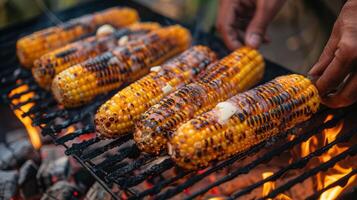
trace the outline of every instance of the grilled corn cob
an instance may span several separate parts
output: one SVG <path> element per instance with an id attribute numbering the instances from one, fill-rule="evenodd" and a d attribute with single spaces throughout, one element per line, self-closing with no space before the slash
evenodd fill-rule
<path id="1" fill-rule="evenodd" d="M 169 58 L 183 51 L 189 47 L 191 39 L 189 31 L 181 26 L 175 25 L 153 31 L 149 34 L 127 44 L 116 48 L 84 62 L 73 66 L 56 75 L 52 83 L 52 91 L 56 99 L 66 107 L 74 107 L 82 105 L 90 101 L 97 95 L 108 92 L 120 86 L 124 83 L 128 83 L 136 80 L 144 75 L 149 71 L 149 67 L 160 64 Z"/>
<path id="2" fill-rule="evenodd" d="M 20 63 L 27 68 L 31 68 L 34 61 L 44 54 L 50 51 L 81 38 L 94 32 L 98 26 L 105 24 L 110 24 L 116 27 L 120 27 L 128 25 L 138 20 L 138 15 L 135 10 L 128 8 L 111 8 L 106 10 L 74 19 L 54 27 L 50 27 L 40 31 L 31 34 L 20 39 L 17 43 L 17 53 Z"/>
<path id="3" fill-rule="evenodd" d="M 157 154 L 166 147 L 167 139 L 174 130 L 182 123 L 190 119 L 194 116 L 200 114 L 213 108 L 217 103 L 230 97 L 239 92 L 243 91 L 256 84 L 262 78 L 264 70 L 264 64 L 262 56 L 256 50 L 244 47 L 237 50 L 221 60 L 216 64 L 209 66 L 196 82 L 191 83 L 170 94 L 143 114 L 141 118 L 138 122 L 134 134 L 134 138 L 139 148 L 146 152 Z"/>
<path id="4" fill-rule="evenodd" d="M 318 109 L 320 101 L 317 90 L 310 80 L 300 75 L 293 75 L 281 76 L 270 82 L 251 90 L 237 95 L 224 102 L 219 103 L 214 109 L 201 115 L 197 116 L 179 127 L 170 139 L 169 145 L 169 153 L 179 166 L 188 169 L 195 169 L 207 166 L 212 160 L 222 160 L 234 154 L 241 152 L 266 139 L 283 131 L 285 131 L 302 122 L 310 118 Z"/>
<path id="5" fill-rule="evenodd" d="M 95 117 L 96 128 L 98 132 L 107 137 L 113 137 L 133 130 L 135 122 L 143 112 L 156 103 L 165 96 L 175 90 L 181 87 L 192 80 L 197 74 L 206 68 L 206 66 L 216 60 L 216 54 L 207 47 L 201 46 L 194 46 L 175 58 L 167 62 L 161 66 L 151 68 L 151 72 L 149 74 L 120 91 L 108 101 L 100 107 Z"/>
<path id="6" fill-rule="evenodd" d="M 83 40 L 78 41 L 64 46 L 55 50 L 45 54 L 35 61 L 32 70 L 34 78 L 41 87 L 46 89 L 50 89 L 52 81 L 55 75 L 75 64 L 77 64 L 88 59 L 89 58 L 94 57 L 106 51 L 113 49 L 119 45 L 123 45 L 127 42 L 138 38 L 148 33 L 149 31 L 158 29 L 161 26 L 157 23 L 136 23 L 125 28 L 120 29 L 116 31 L 112 34 L 102 36 L 100 35 L 89 37 Z"/>

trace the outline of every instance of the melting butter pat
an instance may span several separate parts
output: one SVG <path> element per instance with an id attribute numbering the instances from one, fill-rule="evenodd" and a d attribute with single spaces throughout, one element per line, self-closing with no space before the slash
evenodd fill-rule
<path id="1" fill-rule="evenodd" d="M 108 35 L 114 33 L 115 29 L 114 27 L 108 24 L 106 24 L 101 26 L 97 29 L 96 34 L 96 36 L 103 36 Z"/>
<path id="2" fill-rule="evenodd" d="M 234 114 L 238 109 L 235 105 L 230 102 L 226 101 L 225 102 L 221 102 L 217 104 L 215 109 L 219 112 L 217 113 L 218 117 L 218 121 L 221 125 L 222 124 L 226 123 L 231 116 L 234 115 Z"/>

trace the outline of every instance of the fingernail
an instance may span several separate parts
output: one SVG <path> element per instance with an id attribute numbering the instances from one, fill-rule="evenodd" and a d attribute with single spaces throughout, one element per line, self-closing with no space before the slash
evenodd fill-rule
<path id="1" fill-rule="evenodd" d="M 262 38 L 261 37 L 260 35 L 255 33 L 253 33 L 249 34 L 249 35 L 246 42 L 247 44 L 247 45 L 251 46 L 255 48 L 258 48 L 261 43 Z"/>

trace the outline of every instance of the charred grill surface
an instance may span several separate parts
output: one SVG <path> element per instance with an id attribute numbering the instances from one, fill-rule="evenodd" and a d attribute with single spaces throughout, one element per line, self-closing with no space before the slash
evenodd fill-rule
<path id="1" fill-rule="evenodd" d="M 23 116 L 31 117 L 34 125 L 40 126 L 43 135 L 49 135 L 57 145 L 62 145 L 67 149 L 66 154 L 73 157 L 90 172 L 107 191 L 111 193 L 111 186 L 115 184 L 125 191 L 130 199 L 141 199 L 150 195 L 157 199 L 166 199 L 181 193 L 212 174 L 223 169 L 228 170 L 230 173 L 186 196 L 188 200 L 193 199 L 215 187 L 231 180 L 254 169 L 298 145 L 324 130 L 333 127 L 343 119 L 354 114 L 356 110 L 356 105 L 346 109 L 334 110 L 323 108 L 309 122 L 309 128 L 294 128 L 277 136 L 261 142 L 246 151 L 234 155 L 227 159 L 210 166 L 202 172 L 181 170 L 166 154 L 155 156 L 141 152 L 135 144 L 131 134 L 126 134 L 116 138 L 104 140 L 96 136 L 93 117 L 98 107 L 117 91 L 98 97 L 90 105 L 74 109 L 66 110 L 60 107 L 49 93 L 38 86 L 32 77 L 31 72 L 25 69 L 21 68 L 16 58 L 15 45 L 17 40 L 22 36 L 50 25 L 47 20 L 34 19 L 19 25 L 0 30 L 0 57 L 1 61 L 0 76 L 0 88 L 2 100 L 10 105 L 13 110 L 18 109 L 23 105 L 32 103 L 33 105 L 28 112 L 24 112 Z M 349 140 L 356 131 L 356 126 L 340 137 L 307 155 L 289 164 L 268 178 L 233 193 L 230 198 L 238 198 L 248 194 L 256 188 L 261 187 L 264 183 L 278 179 L 288 172 L 303 168 L 307 165 L 308 161 L 318 156 L 335 145 Z M 354 145 L 317 167 L 307 171 L 291 180 L 286 184 L 277 188 L 262 199 L 272 198 L 281 193 L 288 190 L 293 186 L 321 171 L 328 169 L 345 158 L 355 156 L 357 152 L 356 146 Z M 107 8 L 118 4 L 117 0 L 94 1 L 78 7 L 59 13 L 59 17 L 64 20 Z M 207 45 L 221 57 L 228 54 L 228 50 L 223 45 L 221 41 L 210 35 L 202 33 L 196 33 L 193 43 Z M 140 18 L 146 21 L 157 21 L 164 25 L 176 23 L 130 1 L 122 1 L 121 5 L 133 7 L 140 10 Z M 286 74 L 290 72 L 266 60 L 266 71 L 262 82 L 266 82 L 280 75 Z M 259 155 L 254 161 L 240 167 L 229 170 L 230 166 L 252 155 Z M 34 93 L 34 96 L 27 100 L 18 104 L 12 104 L 13 100 L 29 93 Z M 148 188 L 139 190 L 135 187 L 148 180 L 155 180 L 155 184 Z M 332 184 L 343 185 L 349 177 L 357 173 L 355 169 L 337 181 Z M 9 91 L 25 85 L 29 86 L 25 91 L 9 96 Z M 261 151 L 275 141 L 284 141 L 268 151 Z M 64 129 L 74 125 L 76 129 L 73 133 L 63 134 Z M 162 174 L 169 171 L 176 172 L 169 178 L 162 178 Z M 333 114 L 333 118 L 325 123 L 320 119 L 324 119 L 328 114 Z M 284 140 L 288 134 L 295 134 L 295 138 L 290 141 Z M 321 190 L 312 195 L 310 199 L 316 198 L 325 190 Z M 87 138 L 80 141 L 79 138 Z M 115 200 L 120 198 L 114 196 Z"/>

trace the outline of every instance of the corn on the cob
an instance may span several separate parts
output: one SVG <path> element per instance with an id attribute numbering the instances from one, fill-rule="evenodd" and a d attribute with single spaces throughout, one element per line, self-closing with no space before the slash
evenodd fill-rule
<path id="1" fill-rule="evenodd" d="M 161 66 L 151 68 L 151 72 L 149 74 L 120 91 L 104 104 L 100 107 L 95 117 L 96 130 L 102 135 L 108 137 L 114 137 L 133 130 L 135 122 L 143 112 L 156 103 L 165 96 L 186 84 L 189 82 L 208 65 L 216 60 L 216 54 L 207 47 L 201 46 L 194 46 L 175 58 L 167 62 Z"/>
<path id="2" fill-rule="evenodd" d="M 44 54 L 59 47 L 84 37 L 94 32 L 98 26 L 105 24 L 110 24 L 117 28 L 131 24 L 135 22 L 139 19 L 137 12 L 135 10 L 128 8 L 111 8 L 106 10 L 92 14 L 73 19 L 57 26 L 48 28 L 31 34 L 20 39 L 17 43 L 17 54 L 20 62 L 24 67 L 31 68 L 34 61 Z"/>
<path id="3" fill-rule="evenodd" d="M 181 124 L 195 116 L 211 109 L 219 102 L 228 98 L 239 92 L 243 91 L 256 84 L 262 78 L 264 71 L 264 64 L 262 56 L 256 50 L 244 47 L 237 50 L 221 60 L 216 64 L 211 65 L 199 78 L 196 82 L 191 83 L 170 94 L 143 114 L 138 122 L 134 134 L 134 138 L 139 148 L 146 152 L 157 154 L 166 147 L 167 137 Z"/>
<path id="4" fill-rule="evenodd" d="M 278 78 L 254 89 L 237 95 L 224 102 L 219 103 L 214 109 L 201 115 L 197 116 L 179 127 L 175 133 L 171 137 L 168 145 L 169 153 L 179 166 L 188 169 L 195 169 L 208 166 L 211 161 L 216 160 L 222 160 L 234 154 L 241 152 L 266 139 L 283 131 L 285 131 L 302 122 L 310 118 L 318 109 L 320 101 L 317 90 L 310 80 L 300 75 L 286 75 Z"/>
<path id="5" fill-rule="evenodd" d="M 50 89 L 53 78 L 59 73 L 64 70 L 75 64 L 77 64 L 88 59 L 96 56 L 106 51 L 113 49 L 119 45 L 123 45 L 127 42 L 138 38 L 144 35 L 153 30 L 160 28 L 160 25 L 157 23 L 136 23 L 125 28 L 120 29 L 111 34 L 103 36 L 94 36 L 69 44 L 50 52 L 45 54 L 35 61 L 32 69 L 33 75 L 35 79 L 40 86 L 45 89 Z"/>
<path id="6" fill-rule="evenodd" d="M 82 105 L 90 101 L 97 95 L 108 92 L 120 86 L 124 83 L 128 83 L 136 80 L 144 75 L 149 71 L 149 67 L 160 64 L 169 58 L 183 51 L 189 47 L 191 40 L 191 36 L 189 31 L 181 26 L 175 25 L 153 31 L 147 35 L 142 37 L 123 46 L 118 47 L 101 55 L 69 68 L 63 71 L 56 76 L 52 83 L 52 91 L 56 99 L 66 107 L 74 107 Z"/>

